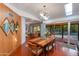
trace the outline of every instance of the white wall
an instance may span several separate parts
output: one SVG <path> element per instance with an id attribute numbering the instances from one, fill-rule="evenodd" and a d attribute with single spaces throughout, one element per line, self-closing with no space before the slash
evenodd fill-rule
<path id="1" fill-rule="evenodd" d="M 21 43 L 23 44 L 26 40 L 26 18 L 22 17 L 21 20 L 22 18 L 22 38 Z"/>

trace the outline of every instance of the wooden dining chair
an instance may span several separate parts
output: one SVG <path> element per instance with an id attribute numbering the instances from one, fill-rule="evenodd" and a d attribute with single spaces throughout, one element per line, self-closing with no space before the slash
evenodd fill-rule
<path id="1" fill-rule="evenodd" d="M 34 44 L 30 42 L 28 42 L 28 45 L 33 54 L 33 55 L 38 56 L 43 52 L 43 49 L 35 44 Z"/>
<path id="2" fill-rule="evenodd" d="M 55 40 L 56 42 L 55 38 L 56 40 L 55 35 L 52 35 L 48 38 L 50 38 L 49 41 L 51 38 L 51 41 L 48 45 L 46 50 L 49 51 L 55 48 L 56 45 Z"/>

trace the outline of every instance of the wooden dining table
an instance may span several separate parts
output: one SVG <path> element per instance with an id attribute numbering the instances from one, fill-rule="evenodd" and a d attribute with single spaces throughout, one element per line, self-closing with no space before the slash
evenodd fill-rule
<path id="1" fill-rule="evenodd" d="M 36 44 L 36 42 L 42 41 L 42 38 L 35 38 L 31 40 L 28 41 L 35 44 Z"/>
<path id="2" fill-rule="evenodd" d="M 46 56 L 46 48 L 48 45 L 49 44 L 52 42 L 52 44 L 55 39 L 49 38 L 35 38 L 35 39 L 28 41 L 30 42 L 37 45 L 38 46 L 44 49 L 45 54 Z"/>

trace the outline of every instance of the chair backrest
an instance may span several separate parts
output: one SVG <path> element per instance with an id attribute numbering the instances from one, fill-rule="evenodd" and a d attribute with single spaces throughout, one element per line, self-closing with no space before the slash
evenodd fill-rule
<path id="1" fill-rule="evenodd" d="M 51 37 L 53 39 L 55 39 L 55 35 L 52 34 Z"/>
<path id="2" fill-rule="evenodd" d="M 35 55 L 40 55 L 41 52 L 42 54 L 43 49 L 37 46 L 37 45 L 30 42 L 28 42 L 29 46 L 29 48 L 31 48 L 32 53 Z"/>

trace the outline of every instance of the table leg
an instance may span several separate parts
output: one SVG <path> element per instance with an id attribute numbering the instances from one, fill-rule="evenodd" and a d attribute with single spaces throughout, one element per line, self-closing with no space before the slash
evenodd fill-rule
<path id="1" fill-rule="evenodd" d="M 47 54 L 46 48 L 45 46 L 44 49 L 45 56 L 47 55 L 46 52 Z"/>

